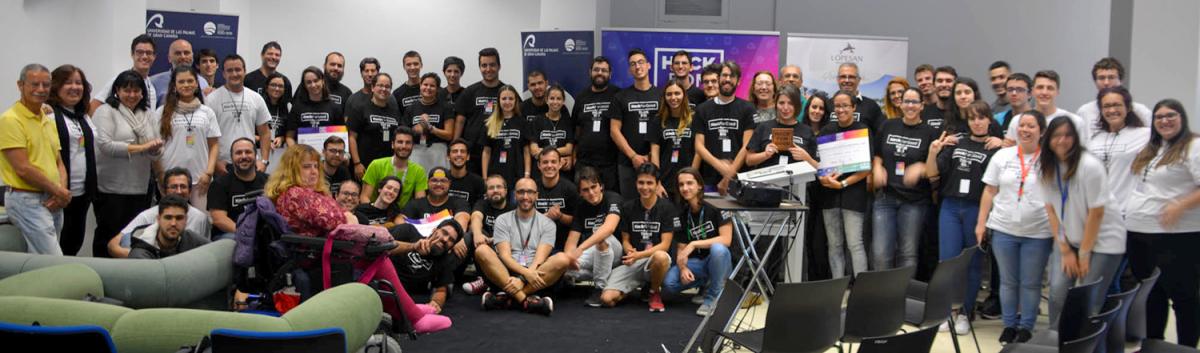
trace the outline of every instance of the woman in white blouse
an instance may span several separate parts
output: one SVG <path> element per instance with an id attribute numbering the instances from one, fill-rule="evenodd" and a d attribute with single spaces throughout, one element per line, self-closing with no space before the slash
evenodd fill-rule
<path id="1" fill-rule="evenodd" d="M 161 160 L 161 171 L 177 167 L 185 168 L 191 173 L 193 184 L 191 190 L 190 205 L 202 210 L 206 210 L 208 187 L 212 181 L 218 154 L 217 144 L 221 134 L 219 125 L 215 118 L 215 112 L 204 104 L 197 78 L 197 71 L 190 66 L 183 65 L 173 68 L 168 90 L 163 106 L 158 109 L 158 131 L 165 141 L 163 154 Z"/>

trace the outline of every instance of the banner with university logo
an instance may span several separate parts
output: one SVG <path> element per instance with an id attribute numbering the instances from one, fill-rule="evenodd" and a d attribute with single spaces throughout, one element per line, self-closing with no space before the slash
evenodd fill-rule
<path id="1" fill-rule="evenodd" d="M 861 80 L 858 88 L 862 95 L 880 101 L 885 100 L 887 82 L 894 77 L 902 77 L 906 75 L 908 48 L 908 38 L 892 37 L 849 36 L 812 34 L 797 34 L 789 33 L 787 41 L 786 64 L 799 66 L 804 74 L 804 85 L 810 91 L 815 89 L 831 94 L 838 90 L 837 79 L 838 66 L 847 62 L 858 64 Z"/>
<path id="2" fill-rule="evenodd" d="M 627 53 L 637 47 L 646 52 L 651 65 L 650 80 L 656 86 L 664 86 L 672 77 L 671 64 L 675 51 L 687 50 L 693 57 L 692 80 L 696 83 L 700 82 L 699 76 L 704 66 L 729 60 L 736 62 L 741 68 L 741 80 L 736 92 L 737 97 L 746 98 L 750 88 L 753 74 L 758 71 L 778 72 L 780 34 L 776 32 L 664 30 L 642 29 L 603 29 L 601 33 L 602 54 L 610 60 L 612 69 L 611 83 L 619 87 L 628 87 L 634 82 L 628 71 Z"/>
<path id="3" fill-rule="evenodd" d="M 575 94 L 587 88 L 590 84 L 589 70 L 592 58 L 595 54 L 594 43 L 594 30 L 567 30 L 563 31 L 524 31 L 520 33 L 522 42 L 523 82 L 522 88 L 528 87 L 528 73 L 535 69 L 544 72 L 549 83 L 556 83 L 564 87 L 568 95 Z"/>
<path id="4" fill-rule="evenodd" d="M 199 52 L 203 49 L 212 49 L 220 59 L 227 55 L 237 53 L 238 16 L 190 12 L 146 10 L 146 18 L 145 31 L 154 41 L 156 49 L 156 59 L 150 70 L 151 74 L 167 71 L 170 67 L 168 54 L 170 44 L 177 39 L 184 39 L 190 42 L 192 47 L 194 62 L 198 63 Z"/>

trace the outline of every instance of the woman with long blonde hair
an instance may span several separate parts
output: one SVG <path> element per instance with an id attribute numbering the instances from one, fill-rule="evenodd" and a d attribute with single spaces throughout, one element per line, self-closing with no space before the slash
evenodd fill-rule
<path id="1" fill-rule="evenodd" d="M 517 117 L 522 117 L 519 106 L 520 96 L 516 89 L 509 85 L 505 85 L 500 88 L 497 101 L 499 109 L 495 109 L 493 113 L 485 122 L 486 132 L 484 136 L 482 156 L 482 175 L 486 177 L 493 174 L 501 174 L 508 183 L 509 190 L 513 190 L 516 181 L 523 177 L 530 177 L 531 155 L 527 136 L 526 119 L 513 119 Z"/>

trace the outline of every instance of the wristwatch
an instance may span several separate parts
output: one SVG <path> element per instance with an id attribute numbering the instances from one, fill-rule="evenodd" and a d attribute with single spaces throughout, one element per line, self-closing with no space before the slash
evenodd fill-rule
<path id="1" fill-rule="evenodd" d="M 261 159 L 257 161 L 265 166 L 268 166 L 270 163 L 270 161 L 266 159 Z"/>
<path id="2" fill-rule="evenodd" d="M 845 180 L 841 180 L 843 181 L 840 181 L 841 188 L 843 188 L 843 189 L 847 187 L 847 184 Z"/>

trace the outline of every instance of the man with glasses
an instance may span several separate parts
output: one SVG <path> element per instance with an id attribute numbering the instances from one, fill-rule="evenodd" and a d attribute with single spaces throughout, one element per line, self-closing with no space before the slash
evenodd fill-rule
<path id="1" fill-rule="evenodd" d="M 133 64 L 131 70 L 135 71 L 143 78 L 147 91 L 146 95 L 149 106 L 147 110 L 151 112 L 155 111 L 157 107 L 157 100 L 148 98 L 157 97 L 155 87 L 151 82 L 149 76 L 149 71 L 155 60 L 156 56 L 156 47 L 150 35 L 142 34 L 134 38 L 130 46 L 130 54 Z M 111 94 L 112 83 L 120 73 L 118 73 L 113 79 L 106 81 L 106 84 L 98 85 L 94 86 L 95 90 L 89 108 L 89 115 L 93 115 L 96 109 L 108 99 Z"/>
<path id="2" fill-rule="evenodd" d="M 352 212 L 359 204 L 360 185 L 353 180 L 346 180 L 339 183 L 330 185 L 331 189 L 335 189 L 339 191 L 331 192 L 336 196 L 335 199 L 343 211 L 348 212 Z"/>
<path id="3" fill-rule="evenodd" d="M 339 188 L 344 181 L 351 180 L 352 176 L 346 164 L 346 142 L 340 137 L 335 135 L 327 138 L 323 143 L 322 155 L 324 160 L 322 164 L 322 169 L 323 175 L 330 186 L 331 194 L 338 195 Z"/>
<path id="4" fill-rule="evenodd" d="M 701 79 L 702 89 L 704 93 L 704 99 L 693 103 L 697 106 L 706 101 L 713 99 L 719 95 L 719 78 L 722 67 L 719 63 L 714 63 L 703 67 L 701 75 Z"/>
<path id="5" fill-rule="evenodd" d="M 1092 69 L 1092 77 L 1097 91 L 1112 87 L 1121 86 L 1123 83 L 1125 71 L 1124 66 L 1115 58 L 1107 57 L 1101 59 L 1095 63 Z M 1076 114 L 1082 118 L 1085 123 L 1093 126 L 1097 126 L 1101 117 L 1101 112 L 1096 100 L 1084 104 L 1077 109 Z M 1137 102 L 1133 102 L 1132 110 L 1138 118 L 1140 118 L 1145 126 L 1151 126 L 1151 121 L 1152 111 L 1145 105 Z"/>
<path id="6" fill-rule="evenodd" d="M 608 186 L 620 191 L 623 196 L 636 194 L 635 181 L 636 175 L 635 170 L 649 161 L 651 124 L 659 124 L 657 117 L 659 109 L 658 103 L 663 94 L 661 88 L 653 86 L 649 78 L 650 64 L 645 53 L 640 48 L 630 50 L 627 56 L 629 74 L 634 80 L 633 84 L 615 95 L 613 107 L 610 111 L 610 132 L 612 140 L 620 152 L 617 163 L 619 189 L 616 184 Z"/>
<path id="7" fill-rule="evenodd" d="M 600 171 L 603 182 L 607 185 L 618 185 L 617 172 L 615 167 L 617 151 L 613 146 L 608 117 L 609 110 L 614 109 L 613 101 L 619 89 L 610 85 L 611 69 L 609 60 L 601 55 L 593 58 L 590 70 L 590 87 L 577 94 L 573 110 L 571 114 L 576 123 L 576 138 L 575 157 L 577 168 L 588 166 Z"/>
<path id="8" fill-rule="evenodd" d="M 57 240 L 63 226 L 63 210 L 71 201 L 68 179 L 60 152 L 64 146 L 60 146 L 53 114 L 48 114 L 44 106 L 51 89 L 51 75 L 47 68 L 39 64 L 28 64 L 21 70 L 17 83 L 21 98 L 0 116 L 0 150 L 4 151 L 0 163 L 0 175 L 4 184 L 11 188 L 4 195 L 9 217 L 24 237 L 29 252 L 37 254 L 63 255 Z"/>
<path id="9" fill-rule="evenodd" d="M 875 99 L 863 96 L 859 90 L 859 85 L 861 81 L 860 71 L 856 63 L 849 62 L 839 64 L 838 71 L 837 82 L 840 90 L 846 91 L 851 93 L 856 103 L 855 120 L 861 122 L 869 128 L 872 132 L 877 131 L 884 118 L 881 109 Z M 833 103 L 831 98 L 826 105 L 826 111 L 830 112 L 829 117 L 829 122 L 837 122 L 836 114 L 833 109 Z"/>
<path id="10" fill-rule="evenodd" d="M 753 116 L 756 110 L 752 104 L 734 95 L 741 78 L 740 66 L 730 60 L 721 64 L 719 91 L 719 96 L 696 107 L 694 122 L 696 153 L 703 159 L 702 172 L 706 188 L 714 188 L 723 194 L 728 184 L 744 164 L 745 146 L 750 140 L 754 127 Z"/>
<path id="11" fill-rule="evenodd" d="M 1035 74 L 1031 91 L 1035 104 L 1033 108 L 1045 115 L 1047 126 L 1055 119 L 1062 117 L 1066 117 L 1072 120 L 1075 126 L 1080 146 L 1087 146 L 1092 136 L 1090 132 L 1092 125 L 1085 123 L 1083 119 L 1075 114 L 1057 107 L 1056 100 L 1059 94 L 1060 77 L 1055 70 L 1042 70 Z M 1017 124 L 1011 124 L 1005 134 L 1005 138 L 1016 141 L 1017 131 Z"/>
<path id="12" fill-rule="evenodd" d="M 140 213 L 116 235 L 111 238 L 107 245 L 109 253 L 113 258 L 125 258 L 129 256 L 132 236 L 137 229 L 156 223 L 160 207 L 156 205 L 147 209 Z M 185 168 L 178 167 L 166 170 L 161 181 L 164 195 L 174 195 L 186 199 L 190 198 L 192 185 L 190 172 Z M 206 239 L 211 239 L 212 223 L 208 213 L 189 204 L 187 214 L 187 224 L 185 229 Z"/>
<path id="13" fill-rule="evenodd" d="M 1013 73 L 1006 78 L 1005 87 L 1006 94 L 1005 98 L 1008 102 L 1009 110 L 996 113 L 994 117 L 996 121 L 1001 122 L 1001 131 L 1007 131 L 1015 118 L 1020 115 L 1031 109 L 1029 89 L 1032 85 L 1032 79 L 1027 75 L 1023 73 Z M 1006 146 L 1015 145 L 1015 141 L 1011 140 L 1006 140 Z"/>
<path id="14" fill-rule="evenodd" d="M 255 166 L 258 160 L 254 147 L 254 141 L 249 138 L 244 137 L 236 140 L 231 144 L 229 153 L 232 159 L 231 172 L 218 177 L 213 181 L 208 194 L 208 207 L 209 213 L 212 218 L 213 228 L 212 234 L 218 235 L 214 239 L 233 238 L 236 231 L 236 222 L 248 204 L 252 203 L 262 193 L 268 177 L 265 173 L 260 172 Z"/>
<path id="15" fill-rule="evenodd" d="M 685 89 L 685 93 L 688 98 L 689 105 L 694 107 L 707 99 L 705 95 L 704 90 L 700 88 L 699 82 L 693 79 L 692 72 L 694 68 L 692 55 L 686 50 L 680 50 L 675 52 L 672 58 L 671 67 L 674 82 L 680 83 Z"/>
<path id="16" fill-rule="evenodd" d="M 535 181 L 524 177 L 515 184 L 516 191 L 517 209 L 498 216 L 494 229 L 495 250 L 487 246 L 477 246 L 474 255 L 476 261 L 488 280 L 504 292 L 495 293 L 487 292 L 482 296 L 481 303 L 484 310 L 507 309 L 516 305 L 524 311 L 549 316 L 553 311 L 553 301 L 548 297 L 539 297 L 535 293 L 552 285 L 560 279 L 570 263 L 569 259 L 561 254 L 551 257 L 555 234 L 554 223 L 547 217 L 537 212 L 534 205 L 538 195 Z"/>

